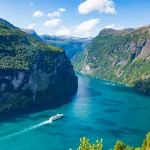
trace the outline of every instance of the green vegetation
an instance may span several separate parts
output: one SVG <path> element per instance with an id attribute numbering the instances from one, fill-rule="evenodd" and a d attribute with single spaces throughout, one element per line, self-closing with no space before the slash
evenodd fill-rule
<path id="1" fill-rule="evenodd" d="M 106 29 L 102 30 L 98 36 L 94 39 L 86 51 L 80 53 L 74 58 L 72 62 L 73 62 L 75 70 L 84 74 L 85 74 L 103 79 L 125 84 L 136 88 L 144 92 L 150 92 L 150 51 L 148 50 L 150 45 L 149 36 L 149 29 L 150 27 L 143 27 L 135 30 L 127 31 L 129 30 L 120 30 Z"/>
<path id="2" fill-rule="evenodd" d="M 0 65 L 0 69 L 11 69 L 28 70 L 32 64 L 32 63 L 38 59 L 38 55 L 39 53 L 48 64 L 53 64 L 53 56 L 57 55 L 57 53 L 63 52 L 63 50 L 59 48 L 46 44 L 27 34 L 19 30 L 19 29 L 8 26 L 6 24 L 0 23 Z"/>
<path id="3" fill-rule="evenodd" d="M 52 46 L 41 41 L 15 27 L 6 21 L 2 21 L 5 23 L 0 23 L 0 71 L 1 75 L 0 80 L 1 84 L 0 85 L 0 98 L 1 96 L 0 105 L 0 113 L 10 111 L 29 106 L 31 105 L 47 101 L 54 102 L 59 95 L 71 95 L 75 93 L 77 89 L 77 78 L 75 75 L 70 62 L 65 53 L 62 49 Z"/>
<path id="4" fill-rule="evenodd" d="M 129 146 L 130 145 L 127 145 L 124 143 L 120 141 L 117 141 L 114 147 L 115 148 L 109 149 L 112 150 L 149 150 L 150 148 L 150 131 L 146 136 L 146 138 L 143 142 L 142 146 L 137 148 Z M 84 137 L 80 139 L 80 145 L 77 150 L 102 150 L 103 148 L 102 138 L 99 142 L 98 139 L 95 144 L 91 144 L 89 140 L 90 139 L 88 139 Z"/>

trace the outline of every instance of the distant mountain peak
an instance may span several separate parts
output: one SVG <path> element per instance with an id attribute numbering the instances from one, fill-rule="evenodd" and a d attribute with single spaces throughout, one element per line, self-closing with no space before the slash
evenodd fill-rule
<path id="1" fill-rule="evenodd" d="M 91 40 L 94 38 L 92 37 L 83 38 L 81 37 L 67 36 L 63 35 L 59 36 L 55 35 L 50 35 L 47 34 L 39 36 L 42 38 L 49 38 L 55 40 L 53 39 L 62 40 Z"/>
<path id="2" fill-rule="evenodd" d="M 67 55 L 71 60 L 75 54 L 76 55 L 79 52 L 84 50 L 88 46 L 92 39 L 93 38 L 81 38 L 69 36 L 64 36 L 48 35 L 43 35 L 41 36 L 40 36 L 43 41 L 54 46 L 61 47 L 59 48 L 65 49 Z"/>
<path id="3" fill-rule="evenodd" d="M 20 28 L 20 30 L 29 34 L 36 34 L 35 30 L 31 29 L 26 29 Z"/>
<path id="4" fill-rule="evenodd" d="M 35 31 L 36 30 L 30 29 L 26 29 L 20 28 L 20 30 L 28 34 L 33 36 L 34 37 L 39 40 L 42 40 L 37 34 Z"/>
<path id="5" fill-rule="evenodd" d="M 133 31 L 135 29 L 133 28 L 128 28 L 124 29 L 124 31 Z"/>

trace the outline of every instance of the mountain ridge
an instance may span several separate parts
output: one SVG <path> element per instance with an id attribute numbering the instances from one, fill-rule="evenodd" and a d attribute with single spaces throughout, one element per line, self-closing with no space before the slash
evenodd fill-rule
<path id="1" fill-rule="evenodd" d="M 0 23 L 3 23 L 10 27 L 14 28 L 18 28 L 14 26 L 14 25 L 2 18 L 0 18 Z"/>
<path id="2" fill-rule="evenodd" d="M 37 39 L 42 41 L 42 40 L 39 35 L 37 35 L 36 31 L 32 29 L 26 29 L 20 28 L 20 30 L 36 38 L 37 38 Z"/>
<path id="3" fill-rule="evenodd" d="M 102 79 L 120 83 L 128 85 L 133 87 L 141 91 L 146 92 L 150 92 L 150 67 L 149 69 L 150 61 L 150 25 L 133 29 L 116 30 L 114 29 L 105 29 L 100 32 L 97 37 L 94 38 L 87 49 L 74 57 L 73 62 L 75 70 L 79 72 L 90 76 L 97 77 Z"/>
<path id="4" fill-rule="evenodd" d="M 1 18 L 0 19 L 0 23 L 4 23 L 8 26 L 10 27 L 17 28 L 17 29 L 22 31 L 32 36 L 37 39 L 46 43 L 60 48 L 65 50 L 68 57 L 71 59 L 78 53 L 81 51 L 82 51 L 86 48 L 93 38 L 92 37 L 86 38 L 75 37 L 69 36 L 63 36 L 49 35 L 47 34 L 39 36 L 36 32 L 35 30 L 31 29 L 25 29 L 16 27 L 9 22 Z"/>

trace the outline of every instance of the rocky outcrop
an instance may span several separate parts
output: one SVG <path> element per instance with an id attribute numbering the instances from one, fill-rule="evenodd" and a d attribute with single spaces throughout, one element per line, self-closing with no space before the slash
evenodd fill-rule
<path id="1" fill-rule="evenodd" d="M 76 91 L 78 86 L 77 79 L 70 61 L 63 50 L 44 43 L 23 32 L 18 29 L 16 29 L 9 27 L 5 24 L 0 24 L 0 39 L 1 37 L 0 46 L 0 113 L 13 110 L 24 107 L 27 107 L 34 104 L 41 103 L 48 101 L 52 102 L 54 101 L 58 101 L 58 103 L 61 103 L 61 96 L 69 96 L 74 95 Z"/>
<path id="2" fill-rule="evenodd" d="M 45 62 L 38 62 L 34 64 L 33 65 L 28 71 L 24 70 L 20 70 L 10 69 L 0 70 L 0 112 L 13 110 L 22 107 L 26 107 L 33 104 L 42 102 L 46 101 L 50 101 L 57 100 L 54 98 L 58 98 L 62 96 L 75 94 L 75 93 L 77 89 L 77 78 L 74 73 L 72 66 L 69 60 L 66 56 L 65 53 L 61 53 L 57 55 L 56 56 L 55 61 L 55 65 L 53 66 L 45 66 Z M 60 102 L 59 99 L 58 102 Z"/>

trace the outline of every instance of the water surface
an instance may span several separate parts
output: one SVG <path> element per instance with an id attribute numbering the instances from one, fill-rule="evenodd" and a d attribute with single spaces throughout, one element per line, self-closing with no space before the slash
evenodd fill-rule
<path id="1" fill-rule="evenodd" d="M 40 105 L 39 109 L 35 108 L 30 108 L 0 116 L 0 150 L 34 150 L 32 149 L 41 150 L 67 150 L 72 147 L 75 150 L 78 146 L 80 137 L 86 136 L 93 142 L 97 139 L 103 138 L 104 145 L 104 149 L 112 148 L 117 140 L 121 140 L 127 144 L 135 146 L 140 146 L 147 132 L 150 131 L 150 97 L 141 94 L 137 92 L 133 89 L 125 86 L 112 83 L 113 84 L 108 83 L 108 82 L 78 74 L 79 80 L 79 88 L 76 96 L 71 99 L 67 99 L 67 103 L 61 107 L 57 104 L 52 106 L 50 105 L 52 104 Z M 51 123 L 46 122 L 48 118 L 58 113 L 62 113 L 66 116 L 61 119 Z"/>

